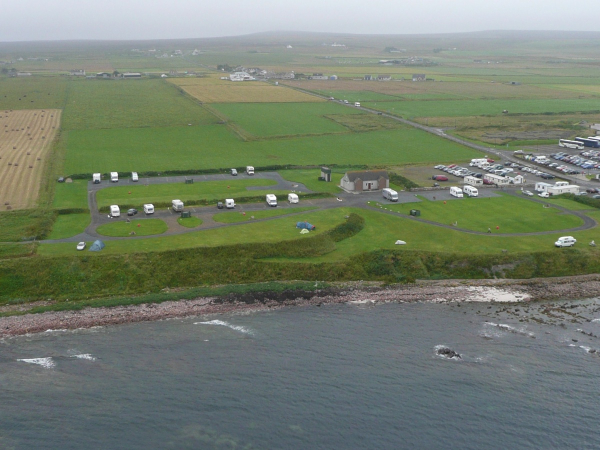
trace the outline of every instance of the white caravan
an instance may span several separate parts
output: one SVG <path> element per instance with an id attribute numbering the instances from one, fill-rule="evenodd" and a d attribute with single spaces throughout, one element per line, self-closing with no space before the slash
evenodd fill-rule
<path id="1" fill-rule="evenodd" d="M 398 200 L 398 194 L 396 191 L 389 188 L 384 188 L 382 191 L 383 198 L 389 200 L 393 202 L 397 202 Z"/>
<path id="2" fill-rule="evenodd" d="M 277 199 L 276 195 L 272 194 L 267 194 L 266 197 L 266 202 L 269 206 L 276 207 L 277 205 Z"/>
<path id="3" fill-rule="evenodd" d="M 457 187 L 451 187 L 450 190 L 450 195 L 459 198 L 463 198 L 463 192 L 461 188 Z"/>
<path id="4" fill-rule="evenodd" d="M 149 214 L 154 214 L 155 209 L 153 204 L 144 204 L 143 209 L 144 209 L 144 213 L 148 215 Z"/>
<path id="5" fill-rule="evenodd" d="M 463 191 L 467 196 L 472 197 L 477 197 L 478 195 L 478 189 L 473 186 L 467 185 L 463 187 Z"/>
<path id="6" fill-rule="evenodd" d="M 120 209 L 118 205 L 111 205 L 110 208 L 110 216 L 113 217 L 120 217 Z"/>

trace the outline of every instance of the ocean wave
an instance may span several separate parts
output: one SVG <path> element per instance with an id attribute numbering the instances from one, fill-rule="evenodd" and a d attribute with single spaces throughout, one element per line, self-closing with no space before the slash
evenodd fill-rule
<path id="1" fill-rule="evenodd" d="M 39 365 L 47 369 L 54 368 L 56 365 L 52 357 L 44 357 L 46 358 L 41 358 L 21 359 L 17 359 L 17 361 L 22 362 Z"/>
<path id="2" fill-rule="evenodd" d="M 82 359 L 91 361 L 95 361 L 96 359 L 97 358 L 90 354 L 79 354 L 70 356 L 72 358 Z"/>
<path id="3" fill-rule="evenodd" d="M 212 325 L 223 326 L 242 333 L 252 335 L 254 334 L 254 331 L 246 327 L 231 324 L 225 321 L 217 320 L 210 320 L 212 321 L 200 322 L 195 322 L 194 325 L 200 325 L 198 324 L 207 325 Z"/>

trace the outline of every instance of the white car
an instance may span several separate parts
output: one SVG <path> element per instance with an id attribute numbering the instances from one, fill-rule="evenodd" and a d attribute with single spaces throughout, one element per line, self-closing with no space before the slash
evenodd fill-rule
<path id="1" fill-rule="evenodd" d="M 529 196 L 533 196 L 534 194 L 530 191 L 528 190 L 524 190 L 523 193 L 524 195 Z"/>
<path id="2" fill-rule="evenodd" d="M 542 192 L 538 194 L 539 197 L 544 198 L 549 198 L 550 196 L 548 192 Z"/>
<path id="3" fill-rule="evenodd" d="M 76 247 L 78 251 L 81 251 L 85 249 L 86 247 L 86 243 L 84 242 L 79 242 Z"/>

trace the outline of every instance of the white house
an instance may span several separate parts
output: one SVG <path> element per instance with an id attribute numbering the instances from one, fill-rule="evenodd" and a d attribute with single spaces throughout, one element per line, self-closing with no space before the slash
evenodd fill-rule
<path id="1" fill-rule="evenodd" d="M 246 72 L 233 72 L 235 73 L 229 75 L 231 76 L 229 77 L 231 81 L 252 81 L 257 79 L 253 77 Z"/>
<path id="2" fill-rule="evenodd" d="M 371 171 L 353 171 L 347 172 L 341 180 L 340 185 L 343 189 L 349 192 L 357 192 L 381 190 L 389 187 L 389 177 L 387 171 L 383 170 L 373 170 Z"/>

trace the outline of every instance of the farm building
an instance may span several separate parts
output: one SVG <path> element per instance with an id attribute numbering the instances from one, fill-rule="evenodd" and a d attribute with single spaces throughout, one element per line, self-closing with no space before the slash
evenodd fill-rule
<path id="1" fill-rule="evenodd" d="M 412 77 L 412 81 L 426 81 L 426 75 L 424 74 L 413 74 Z"/>
<path id="2" fill-rule="evenodd" d="M 236 72 L 232 74 L 229 77 L 231 81 L 250 81 L 257 80 L 246 72 Z"/>
<path id="3" fill-rule="evenodd" d="M 338 76 L 336 75 L 331 75 L 329 78 L 329 80 L 337 80 L 338 78 Z"/>
<path id="4" fill-rule="evenodd" d="M 107 79 L 112 77 L 112 74 L 110 73 L 105 72 L 101 72 L 96 74 L 96 78 L 100 78 Z"/>
<path id="5" fill-rule="evenodd" d="M 357 192 L 381 190 L 389 187 L 389 177 L 386 171 L 382 170 L 375 170 L 371 171 L 354 171 L 346 172 L 344 176 L 341 180 L 340 185 L 343 189 L 349 192 Z"/>
<path id="6" fill-rule="evenodd" d="M 86 76 L 86 71 L 83 69 L 72 69 L 74 70 L 70 70 L 69 72 L 71 76 Z"/>
<path id="7" fill-rule="evenodd" d="M 16 75 L 18 77 L 27 77 L 33 75 L 29 72 L 17 72 Z"/>
<path id="8" fill-rule="evenodd" d="M 391 81 L 392 77 L 389 75 L 379 75 L 377 78 L 378 81 Z"/>
<path id="9" fill-rule="evenodd" d="M 365 75 L 364 78 L 365 81 L 371 81 L 373 80 L 373 76 L 371 75 Z"/>
<path id="10" fill-rule="evenodd" d="M 128 72 L 123 74 L 123 78 L 140 78 L 142 77 L 141 73 L 130 73 Z"/>
<path id="11" fill-rule="evenodd" d="M 510 182 L 509 178 L 503 176 L 492 174 L 485 174 L 483 177 L 484 181 L 488 181 L 489 183 L 496 184 L 496 185 L 501 186 L 510 184 Z"/>

